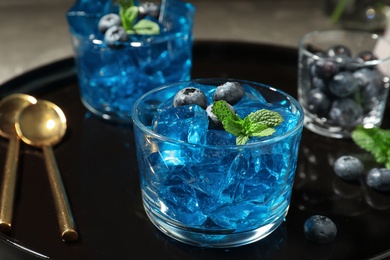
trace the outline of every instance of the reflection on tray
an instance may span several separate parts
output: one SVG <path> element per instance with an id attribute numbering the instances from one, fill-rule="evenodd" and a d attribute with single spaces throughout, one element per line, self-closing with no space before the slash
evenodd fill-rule
<path id="1" fill-rule="evenodd" d="M 390 208 L 390 194 L 379 192 L 367 186 L 365 182 L 365 175 L 357 181 L 346 181 L 340 178 L 334 173 L 333 166 L 334 162 L 341 156 L 346 155 L 351 155 L 360 159 L 363 163 L 365 167 L 365 174 L 372 168 L 381 166 L 375 162 L 375 158 L 355 145 L 352 140 L 346 140 L 330 139 L 310 133 L 307 130 L 301 146 L 301 162 L 298 167 L 296 177 L 295 186 L 295 190 L 299 191 L 300 196 L 299 207 L 303 209 L 316 212 L 320 214 L 328 214 L 339 216 L 356 216 L 364 213 L 371 209 L 380 210 L 385 210 Z"/>

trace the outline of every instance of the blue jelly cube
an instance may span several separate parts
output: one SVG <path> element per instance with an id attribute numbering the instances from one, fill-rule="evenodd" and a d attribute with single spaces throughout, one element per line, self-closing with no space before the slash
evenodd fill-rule
<path id="1" fill-rule="evenodd" d="M 159 114 L 154 118 L 152 125 L 155 132 L 163 136 L 174 139 L 178 141 L 182 141 L 195 144 L 205 144 L 207 137 L 208 119 L 207 112 L 199 106 L 195 105 L 186 105 L 188 106 L 172 107 L 164 109 L 159 110 Z"/>

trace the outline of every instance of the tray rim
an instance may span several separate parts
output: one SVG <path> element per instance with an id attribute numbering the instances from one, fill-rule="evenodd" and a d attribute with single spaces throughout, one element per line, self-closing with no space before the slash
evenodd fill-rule
<path id="1" fill-rule="evenodd" d="M 1 84 L 0 85 L 0 99 L 7 95 L 14 93 L 27 93 L 38 90 L 45 89 L 54 83 L 61 82 L 61 85 L 77 80 L 77 76 L 75 66 L 74 56 L 71 56 L 39 66 L 14 77 Z M 194 40 L 194 48 L 201 48 L 206 46 L 209 48 L 223 44 L 225 48 L 230 48 L 237 45 L 244 46 L 250 48 L 260 48 L 277 50 L 282 55 L 286 54 L 298 57 L 296 48 L 286 46 L 262 43 L 239 41 L 207 40 Z M 5 243 L 9 246 L 26 254 L 27 255 L 22 257 L 34 257 L 31 259 L 57 259 L 45 255 L 29 248 L 23 242 L 8 236 L 0 231 L 0 239 L 1 243 Z M 371 257 L 370 260 L 376 260 L 385 259 L 390 256 L 390 248 L 388 250 Z"/>

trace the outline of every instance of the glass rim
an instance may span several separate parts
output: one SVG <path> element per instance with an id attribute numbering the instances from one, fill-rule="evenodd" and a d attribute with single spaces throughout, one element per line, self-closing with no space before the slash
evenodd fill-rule
<path id="1" fill-rule="evenodd" d="M 144 40 L 128 40 L 124 42 L 120 42 L 116 43 L 115 47 L 118 48 L 135 48 L 148 47 L 154 45 L 171 41 L 175 39 L 183 38 L 182 39 L 188 38 L 185 40 L 190 41 L 193 39 L 192 32 L 186 32 L 188 33 L 180 32 L 175 32 L 169 33 L 168 31 L 168 33 L 162 36 L 156 37 L 153 35 L 149 35 L 145 36 Z M 105 40 L 97 39 L 90 39 L 89 37 L 85 37 L 79 34 L 74 34 L 76 35 L 83 40 L 90 42 L 95 46 L 99 48 L 103 47 L 107 47 L 107 44 L 103 41 Z"/>
<path id="2" fill-rule="evenodd" d="M 165 142 L 193 147 L 199 147 L 218 150 L 222 149 L 226 150 L 254 148 L 279 142 L 293 135 L 301 129 L 303 128 L 305 114 L 302 106 L 296 99 L 289 94 L 279 89 L 260 83 L 252 81 L 232 78 L 197 78 L 192 80 L 178 82 L 158 87 L 147 92 L 137 99 L 132 108 L 132 115 L 133 127 L 135 125 L 148 135 Z M 219 81 L 222 83 L 228 81 L 236 81 L 240 83 L 252 84 L 258 87 L 265 88 L 271 91 L 276 92 L 284 97 L 291 102 L 291 103 L 299 112 L 299 119 L 293 128 L 282 134 L 277 136 L 259 140 L 255 142 L 246 143 L 245 145 L 219 145 L 197 144 L 189 143 L 164 136 L 155 132 L 147 127 L 139 120 L 138 113 L 138 108 L 141 102 L 150 96 L 160 91 L 164 90 L 187 83 L 193 82 L 201 84 L 201 83 L 207 81 Z"/>
<path id="3" fill-rule="evenodd" d="M 185 15 L 191 23 L 190 22 L 191 26 L 188 26 L 188 30 L 169 30 L 163 34 L 156 35 L 147 35 L 142 39 L 128 40 L 124 42 L 120 42 L 117 47 L 141 47 L 167 42 L 173 39 L 182 38 L 188 38 L 188 40 L 193 40 L 193 29 L 194 17 L 196 9 L 192 3 L 188 2 L 183 2 L 181 3 L 185 8 Z M 65 15 L 69 26 L 69 20 L 72 17 L 81 17 L 92 18 L 96 19 L 102 17 L 103 13 L 91 13 L 81 10 L 74 9 L 74 6 L 67 11 Z M 73 30 L 69 27 L 71 33 L 72 37 L 77 37 L 83 40 L 92 42 L 95 46 L 106 46 L 103 40 L 93 39 L 90 38 L 91 35 L 84 35 L 71 31 Z"/>
<path id="4" fill-rule="evenodd" d="M 304 43 L 307 39 L 316 35 L 322 35 L 332 33 L 341 33 L 353 35 L 357 36 L 358 35 L 362 35 L 365 37 L 370 38 L 374 40 L 381 40 L 389 45 L 389 49 L 390 47 L 390 40 L 376 33 L 371 33 L 371 32 L 355 30 L 339 29 L 328 29 L 324 30 L 315 30 L 307 33 L 303 35 L 299 41 L 298 46 L 298 50 L 304 54 L 310 57 L 314 57 L 316 59 L 322 59 L 321 57 L 312 52 L 307 50 L 308 49 L 304 47 Z M 359 65 L 364 66 L 377 65 L 386 61 L 390 60 L 390 55 L 386 56 L 386 57 L 371 61 L 367 61 L 359 63 Z"/>

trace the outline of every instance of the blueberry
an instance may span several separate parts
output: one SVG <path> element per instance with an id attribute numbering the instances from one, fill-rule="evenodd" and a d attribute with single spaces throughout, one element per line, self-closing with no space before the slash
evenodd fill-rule
<path id="1" fill-rule="evenodd" d="M 140 5 L 138 10 L 139 12 L 138 14 L 140 19 L 144 18 L 146 16 L 150 16 L 157 19 L 159 17 L 160 11 L 160 6 L 154 3 L 146 2 L 145 2 Z"/>
<path id="2" fill-rule="evenodd" d="M 330 57 L 336 58 L 339 57 L 351 57 L 352 55 L 352 53 L 350 49 L 346 46 L 339 44 L 329 47 L 328 50 L 326 52 L 327 56 Z"/>
<path id="3" fill-rule="evenodd" d="M 312 87 L 315 88 L 323 90 L 327 89 L 326 88 L 326 84 L 325 80 L 319 77 L 315 76 L 314 77 L 313 76 L 311 80 L 312 82 Z"/>
<path id="4" fill-rule="evenodd" d="M 382 89 L 386 89 L 383 75 L 380 71 L 366 68 L 362 68 L 354 72 L 354 77 L 359 81 L 360 95 L 364 106 L 367 111 L 371 111 L 373 106 L 378 103 L 378 97 L 380 97 Z"/>
<path id="5" fill-rule="evenodd" d="M 191 104 L 195 104 L 205 109 L 207 108 L 207 99 L 204 93 L 200 90 L 196 88 L 191 87 L 187 87 L 187 88 L 182 89 L 175 94 L 173 101 L 173 103 L 175 107 L 187 105 Z"/>
<path id="6" fill-rule="evenodd" d="M 121 19 L 119 15 L 114 13 L 110 13 L 110 14 L 105 15 L 99 20 L 98 27 L 99 31 L 103 33 L 104 34 L 110 27 L 115 26 L 119 26 L 122 24 Z"/>
<path id="7" fill-rule="evenodd" d="M 348 98 L 343 98 L 345 99 L 340 99 L 336 100 L 332 103 L 331 108 L 329 113 L 329 117 L 337 124 L 344 127 L 352 127 L 362 122 L 363 116 L 363 110 L 361 106 L 352 99 Z"/>
<path id="8" fill-rule="evenodd" d="M 329 78 L 338 73 L 340 69 L 339 65 L 335 62 L 329 59 L 322 59 L 314 62 L 313 67 L 311 68 L 313 77 L 314 76 L 317 76 L 323 79 Z"/>
<path id="9" fill-rule="evenodd" d="M 351 72 L 345 71 L 343 71 L 336 74 L 329 83 L 328 87 L 331 93 L 338 97 L 347 97 L 354 93 L 356 90 L 358 86 L 358 82 Z"/>
<path id="10" fill-rule="evenodd" d="M 328 97 L 324 92 L 319 89 L 313 89 L 309 92 L 308 101 L 308 110 L 312 113 L 316 114 L 319 116 L 327 116 L 327 115 L 329 111 L 331 102 Z"/>
<path id="11" fill-rule="evenodd" d="M 240 83 L 236 82 L 227 82 L 223 84 L 219 86 L 218 86 L 214 94 L 213 99 L 215 101 L 224 100 L 228 103 L 232 105 L 236 104 L 239 101 L 244 97 L 244 90 Z"/>
<path id="12" fill-rule="evenodd" d="M 362 63 L 370 61 L 374 61 L 378 59 L 372 52 L 373 51 L 363 51 L 359 53 L 358 53 L 355 59 L 358 63 Z"/>
<path id="13" fill-rule="evenodd" d="M 353 74 L 354 78 L 358 80 L 361 87 L 366 86 L 376 81 L 376 70 L 372 70 L 367 68 L 363 68 L 356 70 Z"/>
<path id="14" fill-rule="evenodd" d="M 364 170 L 364 166 L 360 159 L 350 155 L 345 155 L 340 157 L 339 157 L 335 162 L 333 166 L 334 171 L 336 175 L 345 180 L 357 180 L 363 174 Z"/>
<path id="15" fill-rule="evenodd" d="M 223 129 L 223 127 L 222 123 L 218 118 L 213 112 L 212 110 L 213 108 L 213 103 L 206 108 L 207 115 L 208 113 L 209 123 L 209 129 Z M 233 106 L 231 106 L 228 102 L 227 104 L 231 112 L 232 111 L 233 113 L 237 113 L 236 112 Z"/>
<path id="16" fill-rule="evenodd" d="M 335 238 L 337 234 L 337 228 L 333 221 L 327 217 L 319 215 L 313 215 L 306 220 L 304 224 L 304 233 L 307 239 L 315 243 L 323 244 L 332 242 Z"/>
<path id="17" fill-rule="evenodd" d="M 114 47 L 118 47 L 120 46 L 119 43 L 122 42 L 126 42 L 127 40 L 127 34 L 125 29 L 121 26 L 111 26 L 106 32 L 104 36 L 105 41 L 108 46 L 114 48 Z"/>
<path id="18" fill-rule="evenodd" d="M 384 192 L 389 192 L 390 190 L 390 169 L 384 168 L 372 168 L 368 173 L 366 179 L 366 184 L 371 188 Z"/>

